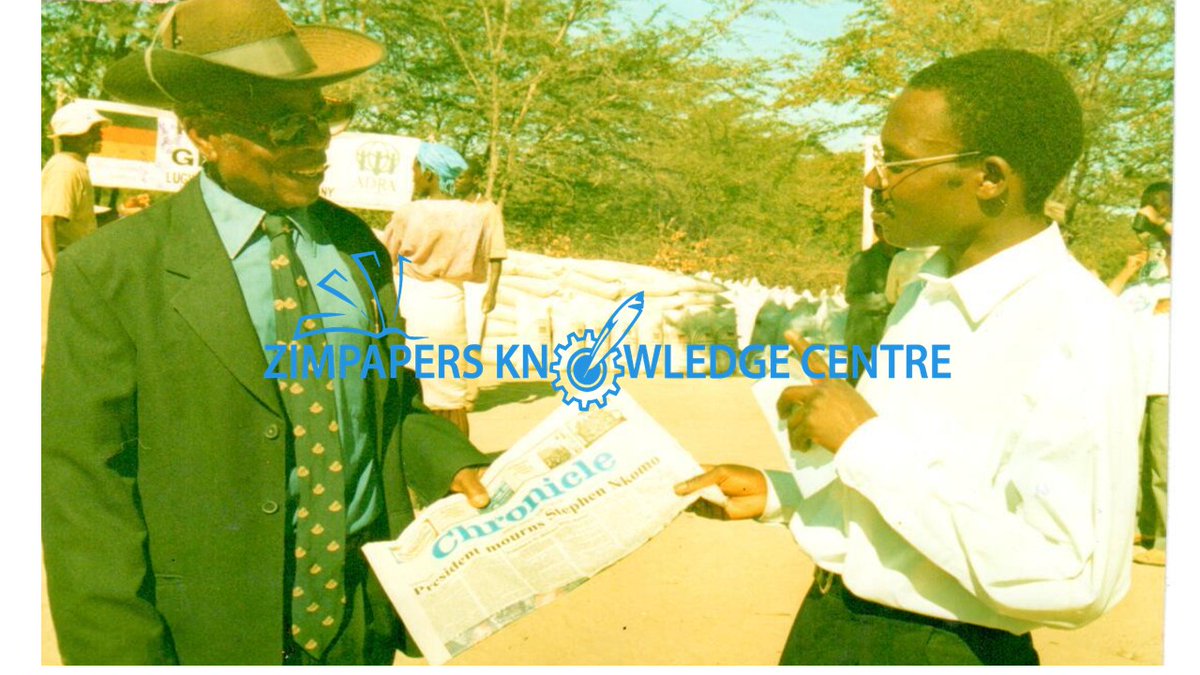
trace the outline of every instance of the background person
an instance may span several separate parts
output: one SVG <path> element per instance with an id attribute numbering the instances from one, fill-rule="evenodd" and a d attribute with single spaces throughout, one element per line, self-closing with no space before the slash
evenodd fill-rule
<path id="1" fill-rule="evenodd" d="M 111 122 L 86 104 L 73 102 L 57 110 L 51 120 L 51 138 L 55 139 L 57 150 L 43 167 L 41 176 L 42 192 L 41 224 L 42 278 L 42 351 L 44 356 L 46 341 L 46 328 L 53 275 L 59 251 L 97 230 L 94 192 L 86 162 L 87 156 L 100 148 L 101 128 Z"/>
<path id="2" fill-rule="evenodd" d="M 1148 262 L 1151 252 L 1143 251 L 1127 258 L 1126 264 L 1108 286 L 1133 314 L 1138 333 L 1138 353 L 1147 383 L 1145 407 L 1139 438 L 1137 525 L 1134 543 L 1141 548 L 1134 553 L 1134 562 L 1165 567 L 1166 558 L 1167 477 L 1168 469 L 1169 374 L 1171 282 L 1169 277 L 1143 278 L 1137 283 L 1127 284 Z"/>
<path id="3" fill-rule="evenodd" d="M 385 230 L 385 242 L 394 259 L 399 255 L 409 259 L 402 267 L 401 306 L 409 335 L 426 337 L 432 344 L 456 346 L 460 357 L 457 363 L 461 373 L 466 364 L 461 356 L 468 343 L 464 282 L 487 282 L 481 308 L 485 315 L 494 309 L 503 260 L 506 256 L 503 219 L 499 207 L 487 199 L 465 200 L 455 198 L 457 183 L 468 168 L 466 160 L 454 149 L 438 143 L 422 142 L 413 165 L 414 188 L 412 201 L 397 210 Z M 425 402 L 433 412 L 455 423 L 465 434 L 469 434 L 468 412 L 474 400 L 474 383 L 463 377 L 439 377 L 422 381 Z"/>
<path id="4" fill-rule="evenodd" d="M 883 240 L 881 228 L 875 224 L 876 240 L 869 249 L 855 253 L 847 273 L 845 296 L 848 307 L 845 332 L 845 342 L 848 347 L 859 346 L 869 357 L 872 346 L 879 344 L 885 330 L 888 315 L 893 305 L 886 296 L 886 290 L 891 262 L 899 249 Z M 856 382 L 858 378 L 851 375 L 850 382 Z"/>
<path id="5" fill-rule="evenodd" d="M 1173 226 L 1171 219 L 1173 213 L 1172 204 L 1172 183 L 1163 181 L 1150 184 L 1144 190 L 1141 196 L 1139 209 L 1135 216 L 1131 226 L 1149 253 L 1149 260 L 1139 273 L 1139 279 L 1159 279 L 1169 276 L 1170 271 L 1169 264 Z"/>
<path id="6" fill-rule="evenodd" d="M 1083 129 L 1081 105 L 1065 77 L 1041 57 L 1014 50 L 983 50 L 940 61 L 917 73 L 892 105 L 882 131 L 883 158 L 865 178 L 885 239 L 902 247 L 940 246 L 916 280 L 907 286 L 889 320 L 885 343 L 950 345 L 951 379 L 864 379 L 856 389 L 839 379 L 786 389 L 778 404 L 796 449 L 815 443 L 836 454 L 823 468 L 824 483 L 803 493 L 789 474 L 771 475 L 737 465 L 721 465 L 676 487 L 682 495 L 715 483 L 730 499 L 724 513 L 731 518 L 759 517 L 788 523 L 797 542 L 814 560 L 818 571 L 780 656 L 784 664 L 1034 664 L 1039 661 L 1028 631 L 1038 626 L 1079 627 L 1111 609 L 1129 589 L 1138 423 L 1143 404 L 1129 319 L 1108 290 L 1067 252 L 1058 229 L 1043 218 L 1043 203 L 1081 154 Z M 807 345 L 793 335 L 792 346 L 801 354 Z"/>

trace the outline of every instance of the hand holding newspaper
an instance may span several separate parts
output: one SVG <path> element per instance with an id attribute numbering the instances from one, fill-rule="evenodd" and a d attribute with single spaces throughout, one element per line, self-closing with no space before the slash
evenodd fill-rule
<path id="1" fill-rule="evenodd" d="M 793 356 L 788 361 L 790 378 L 786 380 L 765 379 L 751 386 L 752 393 L 773 432 L 780 451 L 785 460 L 788 471 L 793 475 L 802 497 L 808 498 L 820 491 L 835 479 L 836 475 L 833 465 L 833 454 L 819 445 L 814 445 L 804 450 L 798 450 L 792 447 L 786 419 L 780 417 L 776 405 L 783 391 L 788 387 L 812 385 L 812 381 L 806 376 L 800 367 L 798 359 Z"/>
<path id="2" fill-rule="evenodd" d="M 724 499 L 714 487 L 687 497 L 676 497 L 671 486 L 703 471 L 686 450 L 625 393 L 603 408 L 581 413 L 570 407 L 561 408 L 530 431 L 486 470 L 482 480 L 493 500 L 482 512 L 470 506 L 462 495 L 452 495 L 430 505 L 395 541 L 367 544 L 363 550 L 394 605 L 430 663 L 440 665 L 505 626 L 577 586 L 647 542 L 699 496 L 720 504 Z"/>

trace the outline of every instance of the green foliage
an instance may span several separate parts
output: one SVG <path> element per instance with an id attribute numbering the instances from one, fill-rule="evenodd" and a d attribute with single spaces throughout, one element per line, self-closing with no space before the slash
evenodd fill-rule
<path id="1" fill-rule="evenodd" d="M 1119 269 L 1132 239 L 1128 224 L 1145 184 L 1170 177 L 1172 163 L 1174 14 L 1173 3 L 1151 0 L 862 0 L 860 10 L 850 19 L 843 35 L 812 45 L 822 52 L 819 62 L 791 82 L 783 104 L 806 107 L 816 101 L 851 106 L 860 113 L 852 120 L 826 124 L 823 133 L 843 132 L 847 128 L 878 128 L 891 98 L 916 71 L 939 58 L 976 49 L 991 47 L 1021 48 L 1038 53 L 1059 64 L 1075 85 L 1085 112 L 1085 145 L 1083 157 L 1053 197 L 1067 207 L 1073 252 L 1086 264 L 1109 276 Z"/>
<path id="2" fill-rule="evenodd" d="M 42 64 L 41 105 L 43 129 L 47 129 L 51 117 L 60 104 L 78 98 L 98 98 L 102 96 L 101 83 L 105 67 L 128 53 L 131 49 L 147 45 L 161 7 L 152 3 L 125 0 L 106 3 L 89 2 L 81 0 L 45 0 L 42 5 Z M 50 140 L 43 137 L 43 159 L 53 152 Z"/>
<path id="3" fill-rule="evenodd" d="M 504 204 L 513 245 L 585 257 L 612 258 L 688 271 L 706 269 L 725 276 L 758 276 L 765 282 L 809 285 L 841 283 L 846 256 L 854 250 L 861 214 L 857 155 L 832 156 L 803 129 L 769 110 L 768 62 L 717 57 L 715 47 L 735 20 L 768 4 L 751 0 L 712 2 L 707 15 L 691 23 L 649 22 L 635 27 L 621 24 L 618 1 L 580 0 L 388 3 L 365 4 L 328 0 L 295 4 L 308 18 L 364 28 L 389 45 L 389 61 L 358 84 L 371 109 L 363 121 L 370 130 L 437 138 L 465 150 L 480 168 L 479 191 Z M 830 180 L 830 170 L 853 177 L 840 185 Z"/>
<path id="4" fill-rule="evenodd" d="M 830 153 L 823 141 L 848 129 L 876 130 L 889 100 L 915 70 L 944 55 L 995 44 L 1022 47 L 1050 56 L 1070 72 L 1086 105 L 1089 141 L 1088 153 L 1057 196 L 1070 207 L 1074 251 L 1088 265 L 1111 275 L 1135 243 L 1126 216 L 1144 183 L 1170 175 L 1173 21 L 1170 5 L 1148 0 L 864 0 L 842 36 L 772 59 L 730 58 L 719 48 L 731 38 L 733 23 L 750 15 L 769 21 L 771 7 L 787 0 L 706 0 L 702 17 L 689 21 L 654 18 L 631 26 L 622 10 L 631 0 L 282 0 L 296 23 L 328 23 L 364 31 L 389 46 L 384 64 L 340 87 L 361 102 L 360 130 L 438 139 L 462 150 L 474 165 L 478 191 L 504 205 L 511 246 L 555 254 L 618 259 L 692 272 L 706 269 L 724 277 L 757 277 L 765 283 L 817 288 L 842 284 L 850 256 L 856 251 L 861 220 L 861 158 L 857 152 Z M 43 2 L 43 122 L 47 122 L 59 98 L 97 97 L 105 65 L 146 44 L 162 6 L 145 2 Z M 854 111 L 811 123 L 797 123 L 796 109 L 829 103 Z M 367 214 L 374 227 L 386 223 L 386 214 Z"/>

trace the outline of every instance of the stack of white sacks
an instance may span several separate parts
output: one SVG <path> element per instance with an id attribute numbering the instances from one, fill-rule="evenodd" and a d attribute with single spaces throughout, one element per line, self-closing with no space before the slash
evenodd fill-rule
<path id="1" fill-rule="evenodd" d="M 756 277 L 746 280 L 725 280 L 702 271 L 696 277 L 718 283 L 726 288 L 723 294 L 732 304 L 736 314 L 738 347 L 743 350 L 750 344 L 760 310 L 769 303 L 773 303 L 790 312 L 802 304 L 814 307 L 808 320 L 796 323 L 793 327 L 815 340 L 828 344 L 838 344 L 842 342 L 847 305 L 839 285 L 830 290 L 822 289 L 816 295 L 807 289 L 797 292 L 790 286 L 765 287 Z M 782 332 L 771 336 L 776 344 L 782 338 Z"/>
<path id="2" fill-rule="evenodd" d="M 828 322 L 845 307 L 840 292 L 813 294 L 806 290 L 798 293 L 791 288 L 768 288 L 754 279 L 747 281 L 722 280 L 704 272 L 693 276 L 624 262 L 553 257 L 511 250 L 504 262 L 495 309 L 487 316 L 485 329 L 481 305 L 485 284 L 465 284 L 466 294 L 468 343 L 482 343 L 481 361 L 495 363 L 497 344 L 505 348 L 527 345 L 540 355 L 542 346 L 547 346 L 552 362 L 554 346 L 565 341 L 570 333 L 581 334 L 587 328 L 597 333 L 621 301 L 639 291 L 644 291 L 645 308 L 634 329 L 625 338 L 624 345 L 661 345 L 672 350 L 672 370 L 683 367 L 686 342 L 678 328 L 688 315 L 732 311 L 736 316 L 738 348 L 748 345 L 758 311 L 769 299 L 790 308 L 800 301 L 819 302 L 821 320 Z"/>

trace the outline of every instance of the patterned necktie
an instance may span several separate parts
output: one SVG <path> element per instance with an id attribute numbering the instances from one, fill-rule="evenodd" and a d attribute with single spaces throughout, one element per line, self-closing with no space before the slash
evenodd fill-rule
<path id="1" fill-rule="evenodd" d="M 342 620 L 346 598 L 343 586 L 344 576 L 346 522 L 345 505 L 345 485 L 333 379 L 310 377 L 298 371 L 299 380 L 290 382 L 281 380 L 279 385 L 294 439 L 295 470 L 300 485 L 296 519 L 295 573 L 292 594 L 292 637 L 306 651 L 318 659 L 336 635 Z M 309 346 L 318 357 L 324 346 L 323 334 L 319 333 L 295 340 L 302 317 L 318 313 L 319 308 L 293 244 L 291 222 L 284 216 L 269 214 L 263 219 L 263 227 L 270 239 L 270 262 L 273 283 L 276 330 L 279 343 L 300 351 Z M 322 328 L 321 319 L 306 319 L 303 326 L 306 333 Z M 305 363 L 298 353 L 297 363 Z"/>

